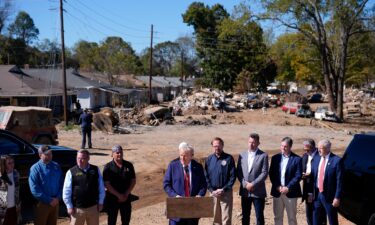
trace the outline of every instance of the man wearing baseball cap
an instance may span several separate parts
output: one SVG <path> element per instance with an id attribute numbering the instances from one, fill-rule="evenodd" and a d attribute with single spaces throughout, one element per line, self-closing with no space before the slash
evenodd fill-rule
<path id="1" fill-rule="evenodd" d="M 56 225 L 58 216 L 59 208 L 59 201 L 62 195 L 63 177 L 62 171 L 60 167 L 56 162 L 52 161 L 52 152 L 49 146 L 43 145 L 38 149 L 40 160 L 32 166 L 30 170 L 29 183 L 30 189 L 32 194 L 38 201 L 35 211 L 35 217 L 34 224 L 39 225 Z"/>
<path id="2" fill-rule="evenodd" d="M 107 163 L 104 168 L 103 173 L 103 178 L 106 189 L 105 207 L 108 215 L 108 225 L 115 225 L 116 223 L 118 212 L 120 209 L 121 220 L 123 225 L 127 225 L 130 223 L 131 213 L 131 193 L 136 183 L 136 178 L 134 168 L 132 163 L 123 159 L 123 150 L 120 145 L 116 145 L 112 147 L 112 156 L 113 160 Z"/>

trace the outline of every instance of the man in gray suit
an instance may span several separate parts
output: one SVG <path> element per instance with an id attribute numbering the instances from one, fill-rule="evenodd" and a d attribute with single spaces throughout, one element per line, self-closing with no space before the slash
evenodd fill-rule
<path id="1" fill-rule="evenodd" d="M 259 140 L 259 135 L 255 133 L 250 133 L 248 141 L 248 149 L 240 154 L 238 159 L 237 170 L 237 176 L 240 183 L 240 191 L 242 211 L 242 225 L 250 225 L 250 220 L 251 204 L 253 203 L 255 210 L 257 222 L 256 225 L 264 225 L 264 215 L 265 199 L 267 195 L 266 192 L 265 180 L 266 180 L 268 173 L 268 156 L 265 152 L 261 151 L 258 147 L 260 143 Z"/>

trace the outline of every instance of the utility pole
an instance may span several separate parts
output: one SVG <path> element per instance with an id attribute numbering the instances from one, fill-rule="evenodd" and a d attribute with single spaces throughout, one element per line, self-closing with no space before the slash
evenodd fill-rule
<path id="1" fill-rule="evenodd" d="M 181 97 L 183 93 L 183 89 L 184 73 L 184 60 L 183 49 L 181 52 Z"/>
<path id="2" fill-rule="evenodd" d="M 149 104 L 151 104 L 152 98 L 152 69 L 153 53 L 153 26 L 151 23 L 151 35 L 150 52 L 149 65 L 150 63 L 149 68 Z"/>
<path id="3" fill-rule="evenodd" d="M 60 0 L 60 21 L 61 27 L 60 25 L 61 37 L 62 55 L 61 54 L 62 66 L 63 85 L 63 98 L 64 114 L 64 118 L 65 124 L 66 126 L 68 125 L 68 121 L 67 102 L 67 95 L 66 78 L 65 59 L 65 53 L 64 34 L 64 29 L 63 10 L 63 0 Z"/>

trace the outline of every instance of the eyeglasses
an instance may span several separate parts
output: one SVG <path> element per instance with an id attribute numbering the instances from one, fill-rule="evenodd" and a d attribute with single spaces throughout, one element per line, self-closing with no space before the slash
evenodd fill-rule
<path id="1" fill-rule="evenodd" d="M 119 154 L 123 154 L 123 152 L 121 151 L 117 151 L 112 153 Z"/>

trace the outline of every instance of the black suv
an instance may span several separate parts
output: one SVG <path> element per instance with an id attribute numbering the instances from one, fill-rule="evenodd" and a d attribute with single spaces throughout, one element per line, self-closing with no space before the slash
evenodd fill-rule
<path id="1" fill-rule="evenodd" d="M 11 155 L 15 160 L 15 167 L 20 174 L 20 180 L 21 190 L 29 193 L 28 179 L 29 171 L 32 165 L 39 160 L 38 148 L 37 150 L 38 145 L 32 145 L 11 132 L 4 130 L 0 130 L 0 155 Z M 53 154 L 53 160 L 59 163 L 64 173 L 70 168 L 76 164 L 76 157 L 77 151 L 66 147 L 58 146 L 50 146 L 52 150 Z"/>
<path id="2" fill-rule="evenodd" d="M 341 202 L 339 210 L 342 215 L 349 220 L 357 224 L 370 225 L 375 225 L 375 134 L 356 134 L 347 148 L 343 158 L 344 171 L 343 176 L 343 181 Z"/>

